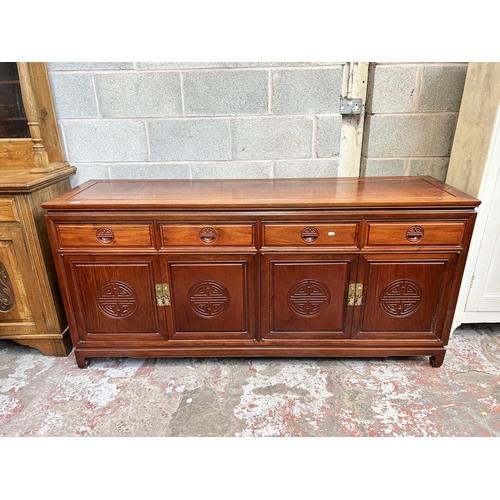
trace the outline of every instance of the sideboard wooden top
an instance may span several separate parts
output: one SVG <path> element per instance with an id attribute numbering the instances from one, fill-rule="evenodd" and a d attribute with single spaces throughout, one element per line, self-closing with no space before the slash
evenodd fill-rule
<path id="1" fill-rule="evenodd" d="M 50 210 L 75 210 L 158 209 L 171 207 L 177 209 L 199 209 L 222 208 L 230 209 L 295 208 L 307 207 L 325 208 L 352 207 L 376 208 L 395 207 L 473 207 L 479 205 L 480 201 L 431 177 L 371 177 L 365 178 L 266 179 L 253 180 L 97 180 L 89 181 L 48 202 L 43 203 L 42 208 Z"/>

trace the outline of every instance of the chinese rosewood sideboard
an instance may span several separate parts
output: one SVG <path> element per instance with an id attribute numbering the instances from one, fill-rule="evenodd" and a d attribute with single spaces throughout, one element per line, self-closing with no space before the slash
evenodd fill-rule
<path id="1" fill-rule="evenodd" d="M 479 201 L 431 177 L 387 177 L 375 178 L 228 180 L 100 180 L 87 182 L 43 204 L 52 249 L 78 366 L 84 368 L 93 357 L 152 357 L 225 356 L 348 357 L 429 356 L 432 367 L 442 365 Z"/>

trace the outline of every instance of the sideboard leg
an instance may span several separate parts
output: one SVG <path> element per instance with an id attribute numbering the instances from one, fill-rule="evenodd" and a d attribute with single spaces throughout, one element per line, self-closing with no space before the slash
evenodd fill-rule
<path id="1" fill-rule="evenodd" d="M 442 366 L 446 352 L 444 349 L 442 352 L 437 355 L 433 355 L 429 357 L 430 364 L 433 368 L 437 368 Z"/>
<path id="2" fill-rule="evenodd" d="M 75 351 L 75 355 L 77 366 L 82 369 L 87 368 L 89 364 L 89 358 L 81 354 L 76 350 Z"/>

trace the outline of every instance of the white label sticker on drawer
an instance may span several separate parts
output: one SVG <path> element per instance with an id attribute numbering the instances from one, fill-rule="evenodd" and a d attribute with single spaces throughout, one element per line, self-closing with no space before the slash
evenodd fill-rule
<path id="1" fill-rule="evenodd" d="M 330 231 L 329 233 L 328 231 L 328 236 L 334 236 L 336 233 L 332 231 Z"/>

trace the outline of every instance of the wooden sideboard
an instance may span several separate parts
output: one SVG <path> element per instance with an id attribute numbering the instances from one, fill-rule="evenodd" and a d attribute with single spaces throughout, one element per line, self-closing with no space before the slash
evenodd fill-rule
<path id="1" fill-rule="evenodd" d="M 133 357 L 241 356 L 346 357 L 429 356 L 432 367 L 442 365 L 479 201 L 431 177 L 374 178 L 230 180 L 91 180 L 42 205 L 47 211 L 46 222 L 78 366 L 86 367 L 90 358 L 114 356 Z"/>

